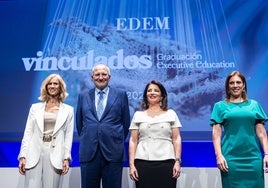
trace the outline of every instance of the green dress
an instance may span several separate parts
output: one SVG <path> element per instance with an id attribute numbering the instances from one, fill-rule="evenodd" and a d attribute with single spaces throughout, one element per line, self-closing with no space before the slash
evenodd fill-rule
<path id="1" fill-rule="evenodd" d="M 222 152 L 228 164 L 228 173 L 221 172 L 222 186 L 224 188 L 264 188 L 264 174 L 262 160 L 262 152 L 260 144 L 255 131 L 255 127 L 256 123 L 263 123 L 268 120 L 266 115 L 259 103 L 254 100 L 249 100 L 245 102 L 235 103 L 228 102 L 224 100 L 225 101 L 220 101 L 215 104 L 211 116 L 210 125 L 221 124 L 223 127 L 224 131 L 222 139 Z"/>

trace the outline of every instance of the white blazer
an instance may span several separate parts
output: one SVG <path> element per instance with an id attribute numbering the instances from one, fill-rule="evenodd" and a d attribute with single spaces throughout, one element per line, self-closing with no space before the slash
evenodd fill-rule
<path id="1" fill-rule="evenodd" d="M 46 103 L 41 101 L 40 103 L 36 103 L 31 106 L 25 128 L 24 135 L 22 140 L 20 152 L 18 156 L 18 160 L 21 157 L 25 157 L 26 161 L 26 169 L 32 168 L 38 163 L 40 156 L 43 142 L 44 120 L 44 115 Z M 50 160 L 53 166 L 57 169 L 62 169 L 63 159 L 71 159 L 71 150 L 73 137 L 74 123 L 74 110 L 72 106 L 62 103 L 60 105 L 54 130 L 52 137 L 50 155 Z"/>

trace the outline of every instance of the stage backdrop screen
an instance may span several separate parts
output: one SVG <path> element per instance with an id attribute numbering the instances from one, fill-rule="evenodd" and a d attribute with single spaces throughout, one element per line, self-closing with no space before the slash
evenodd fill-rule
<path id="1" fill-rule="evenodd" d="M 96 64 L 102 63 L 110 67 L 112 77 L 110 84 L 127 92 L 131 116 L 135 111 L 140 109 L 140 103 L 145 85 L 152 80 L 159 80 L 167 89 L 169 107 L 176 111 L 183 125 L 181 129 L 183 139 L 194 140 L 211 139 L 211 128 L 209 124 L 210 114 L 214 103 L 224 98 L 224 83 L 227 74 L 234 70 L 240 70 L 246 76 L 248 87 L 248 97 L 257 100 L 268 113 L 267 93 L 268 89 L 268 70 L 267 66 L 268 58 L 268 30 L 267 15 L 268 1 L 256 0 L 243 1 L 229 0 L 209 0 L 205 1 L 195 0 L 100 0 L 81 1 L 65 0 L 8 0 L 0 2 L 0 15 L 1 79 L 0 139 L 21 139 L 28 113 L 31 104 L 38 101 L 41 83 L 45 77 L 52 73 L 59 73 L 66 82 L 69 95 L 65 102 L 76 107 L 78 93 L 94 86 L 90 78 L 92 67 Z"/>

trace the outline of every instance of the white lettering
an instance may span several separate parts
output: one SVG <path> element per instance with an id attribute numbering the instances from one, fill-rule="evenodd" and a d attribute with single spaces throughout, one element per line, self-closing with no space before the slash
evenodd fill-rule
<path id="1" fill-rule="evenodd" d="M 153 23 L 153 18 L 143 18 L 143 29 L 146 30 L 153 30 L 154 28 L 153 24 L 152 21 Z"/>
<path id="2" fill-rule="evenodd" d="M 43 59 L 43 63 L 40 62 L 40 66 L 41 66 L 43 70 L 57 70 L 57 67 L 58 61 L 56 57 L 47 57 Z"/>
<path id="3" fill-rule="evenodd" d="M 202 55 L 200 54 L 198 54 L 194 52 L 195 53 L 185 54 L 163 54 L 161 53 L 156 56 L 158 61 L 164 61 L 169 60 L 167 61 L 171 60 L 175 61 L 175 60 L 179 61 L 192 60 L 198 60 L 202 59 Z"/>
<path id="4" fill-rule="evenodd" d="M 155 23 L 156 27 L 154 28 L 158 29 L 159 27 L 160 30 L 164 30 L 162 29 L 166 30 L 170 29 L 169 26 L 169 22 L 168 21 L 169 17 L 164 17 L 162 23 L 161 20 L 159 17 L 155 17 L 156 25 Z"/>
<path id="5" fill-rule="evenodd" d="M 138 30 L 140 27 L 141 23 L 139 19 L 135 18 L 129 18 L 129 29 L 132 30 Z"/>
<path id="6" fill-rule="evenodd" d="M 66 70 L 70 69 L 71 65 L 71 64 L 67 62 L 71 62 L 71 58 L 67 57 L 63 57 L 59 59 L 58 64 L 58 68 L 61 70 Z"/>
<path id="7" fill-rule="evenodd" d="M 194 68 L 194 64 L 192 63 L 184 63 L 186 62 L 178 63 L 168 63 L 158 62 L 157 64 L 157 68 L 160 69 L 185 69 L 189 68 L 187 69 L 192 69 Z"/>
<path id="8" fill-rule="evenodd" d="M 126 24 L 126 18 L 117 18 L 117 30 L 126 30 L 127 29 Z"/>
<path id="9" fill-rule="evenodd" d="M 224 60 L 220 62 L 214 62 L 208 63 L 207 61 L 201 62 L 202 61 L 197 61 L 195 64 L 196 68 L 203 68 L 201 69 L 208 68 L 233 68 L 235 67 L 235 63 L 233 62 L 225 62 Z"/>
<path id="10" fill-rule="evenodd" d="M 35 62 L 36 64 L 36 58 L 22 58 L 24 65 L 26 71 L 30 71 L 32 67 L 34 64 Z"/>
<path id="11" fill-rule="evenodd" d="M 147 69 L 152 67 L 152 59 L 150 55 L 142 55 L 140 58 L 140 67 L 139 68 Z"/>
<path id="12" fill-rule="evenodd" d="M 27 71 L 39 71 L 60 70 L 64 71 L 71 70 L 90 70 L 96 64 L 102 63 L 108 65 L 112 69 L 146 69 L 151 68 L 153 64 L 152 59 L 150 55 L 141 55 L 140 57 L 133 55 L 124 56 L 124 51 L 125 50 L 121 49 L 116 52 L 116 54 L 109 57 L 103 56 L 94 56 L 94 50 L 88 51 L 86 56 L 83 56 L 79 58 L 75 56 L 73 57 L 68 57 L 64 56 L 59 58 L 55 57 L 43 57 L 43 52 L 41 51 L 37 52 L 37 57 L 28 58 L 30 57 L 22 58 L 26 72 Z"/>
<path id="13" fill-rule="evenodd" d="M 162 17 L 164 18 L 156 17 L 144 17 L 140 19 L 138 18 L 117 18 L 116 20 L 117 26 L 117 30 L 122 30 L 120 31 L 129 30 L 140 30 L 138 29 L 145 30 L 166 30 L 170 29 L 169 24 L 169 17 Z"/>
<path id="14" fill-rule="evenodd" d="M 126 68 L 130 69 L 134 69 L 138 68 L 139 65 L 135 62 L 138 62 L 139 61 L 138 57 L 134 55 L 130 56 L 127 56 L 124 61 L 124 66 L 125 64 Z"/>

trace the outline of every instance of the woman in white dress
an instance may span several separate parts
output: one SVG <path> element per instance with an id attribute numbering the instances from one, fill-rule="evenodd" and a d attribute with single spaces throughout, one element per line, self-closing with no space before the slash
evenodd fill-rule
<path id="1" fill-rule="evenodd" d="M 142 110 L 135 112 L 130 126 L 129 155 L 129 162 L 130 167 L 129 171 L 130 177 L 135 183 L 137 188 L 146 188 L 150 187 L 159 188 L 176 188 L 177 179 L 180 175 L 181 171 L 181 143 L 180 128 L 182 126 L 178 117 L 175 111 L 168 108 L 167 92 L 163 85 L 157 81 L 152 81 L 146 85 L 143 93 Z"/>

